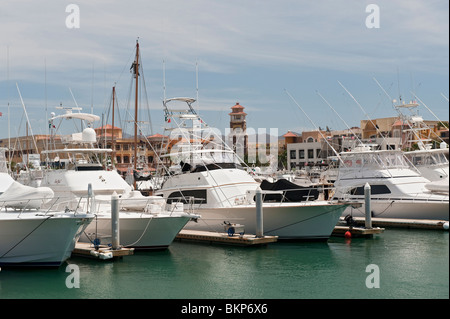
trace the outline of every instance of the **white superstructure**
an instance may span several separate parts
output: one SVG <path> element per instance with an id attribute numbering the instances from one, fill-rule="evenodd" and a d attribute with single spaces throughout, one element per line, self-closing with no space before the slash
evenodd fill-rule
<path id="1" fill-rule="evenodd" d="M 364 186 L 367 182 L 371 187 L 371 205 L 373 217 L 390 218 L 431 219 L 449 220 L 449 196 L 432 192 L 425 187 L 431 182 L 422 176 L 416 169 L 409 164 L 401 150 L 381 150 L 377 151 L 367 150 L 356 151 L 339 153 L 342 162 L 339 168 L 338 178 L 335 182 L 336 190 L 335 197 L 339 199 L 364 200 Z M 344 214 L 351 213 L 355 215 L 365 216 L 363 209 L 354 209 L 348 208 Z"/>
<path id="2" fill-rule="evenodd" d="M 249 173 L 241 167 L 235 153 L 224 145 L 217 135 L 212 134 L 209 128 L 202 127 L 204 123 L 195 112 L 191 104 L 196 100 L 189 98 L 176 98 L 164 101 L 166 115 L 176 127 L 171 132 L 171 139 L 180 141 L 172 147 L 169 156 L 175 165 L 167 172 L 165 181 L 156 193 L 162 195 L 168 203 L 179 201 L 193 206 L 202 217 L 198 222 L 190 222 L 186 225 L 186 229 L 195 229 L 213 231 L 224 231 L 224 222 L 243 224 L 247 233 L 255 233 L 256 219 L 255 191 L 260 186 Z M 275 202 L 267 202 L 263 203 L 264 227 L 264 235 L 277 235 L 281 239 L 327 239 L 331 234 L 347 204 L 319 200 L 297 203 Z M 173 101 L 184 102 L 188 107 L 169 108 L 168 103 Z"/>

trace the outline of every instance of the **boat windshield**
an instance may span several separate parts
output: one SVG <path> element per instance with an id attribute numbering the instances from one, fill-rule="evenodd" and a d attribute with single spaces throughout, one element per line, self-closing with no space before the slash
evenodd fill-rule
<path id="1" fill-rule="evenodd" d="M 345 166 L 340 168 L 353 169 L 380 169 L 403 168 L 408 168 L 409 166 L 406 160 L 401 152 L 393 151 L 372 151 L 367 152 L 351 152 L 341 153 L 341 158 Z"/>
<path id="2" fill-rule="evenodd" d="M 407 156 L 411 161 L 414 166 L 425 166 L 444 165 L 448 165 L 449 163 L 448 159 L 447 158 L 444 153 L 440 152 L 419 152 L 416 154 L 413 152 L 411 152 L 407 154 Z"/>

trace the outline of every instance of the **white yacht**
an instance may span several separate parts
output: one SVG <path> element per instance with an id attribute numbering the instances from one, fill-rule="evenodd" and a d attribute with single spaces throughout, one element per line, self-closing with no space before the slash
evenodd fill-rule
<path id="1" fill-rule="evenodd" d="M 80 200 L 84 195 L 86 199 L 88 184 L 91 184 L 94 195 L 96 218 L 88 227 L 80 239 L 81 242 L 93 242 L 99 239 L 101 243 L 110 243 L 111 237 L 111 197 L 115 192 L 120 198 L 120 245 L 127 247 L 132 247 L 136 249 L 165 249 L 171 244 L 176 236 L 191 218 L 198 219 L 198 215 L 186 213 L 181 204 L 175 205 L 166 205 L 161 197 L 151 196 L 143 196 L 139 191 L 135 191 L 115 170 L 106 170 L 99 161 L 100 157 L 111 153 L 112 149 L 103 149 L 92 147 L 97 142 L 95 131 L 88 126 L 82 133 L 74 134 L 62 140 L 68 144 L 77 145 L 73 148 L 68 148 L 48 150 L 42 153 L 54 159 L 59 159 L 61 154 L 66 154 L 69 160 L 63 169 L 45 169 L 41 185 L 52 189 L 56 196 L 71 196 L 73 200 L 69 205 L 77 207 L 88 204 L 86 200 Z M 100 118 L 91 114 L 69 112 L 62 115 L 51 117 L 50 122 L 52 123 L 58 119 L 62 120 L 75 118 L 91 122 Z"/>
<path id="2" fill-rule="evenodd" d="M 449 220 L 449 199 L 448 195 L 432 192 L 426 188 L 430 181 L 422 176 L 416 169 L 409 164 L 401 150 L 356 150 L 340 153 L 342 163 L 339 168 L 339 173 L 335 184 L 336 188 L 335 199 L 364 200 L 364 186 L 367 182 L 371 187 L 371 208 L 373 217 L 388 218 L 425 219 Z M 350 207 L 343 213 L 358 216 L 364 216 L 364 208 L 355 209 Z"/>
<path id="3" fill-rule="evenodd" d="M 172 98 L 164 101 L 166 117 L 174 126 L 171 135 L 171 142 L 177 142 L 166 156 L 170 156 L 172 162 L 176 164 L 166 174 L 166 180 L 155 193 L 163 196 L 168 203 L 180 201 L 193 206 L 202 217 L 196 222 L 189 222 L 185 228 L 212 231 L 224 231 L 224 223 L 233 223 L 244 225 L 245 232 L 254 234 L 256 230 L 256 207 L 254 197 L 256 191 L 260 185 L 247 171 L 242 168 L 236 154 L 230 149 L 225 146 L 218 135 L 211 135 L 214 131 L 206 126 L 196 113 L 192 106 L 196 99 L 190 98 Z M 322 200 L 312 200 L 300 202 L 263 202 L 263 219 L 264 235 L 277 235 L 281 239 L 327 239 L 331 234 L 347 204 Z M 172 108 L 168 103 L 173 102 L 182 102 L 185 106 Z"/>
<path id="4" fill-rule="evenodd" d="M 58 267 L 70 257 L 77 241 L 81 234 L 93 219 L 95 215 L 79 210 L 75 212 L 67 210 L 57 211 L 51 209 L 42 209 L 41 205 L 49 202 L 52 198 L 53 192 L 47 188 L 41 188 L 37 189 L 17 183 L 7 172 L 4 149 L 0 149 L 0 266 L 29 266 Z"/>

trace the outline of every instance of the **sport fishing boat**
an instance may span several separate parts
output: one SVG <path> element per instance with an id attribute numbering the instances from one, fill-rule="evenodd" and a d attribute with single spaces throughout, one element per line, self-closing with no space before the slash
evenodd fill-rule
<path id="1" fill-rule="evenodd" d="M 69 197 L 73 200 L 63 205 L 71 207 L 85 207 L 89 204 L 86 200 L 88 193 L 88 184 L 91 184 L 96 217 L 80 238 L 80 242 L 92 242 L 111 243 L 111 197 L 115 192 L 120 198 L 120 244 L 125 247 L 132 247 L 136 249 L 165 249 L 171 244 L 176 236 L 191 218 L 196 218 L 200 216 L 184 212 L 183 205 L 166 205 L 161 197 L 151 196 L 143 196 L 140 192 L 135 190 L 113 169 L 105 169 L 99 159 L 112 153 L 112 149 L 95 148 L 93 144 L 97 143 L 95 131 L 89 127 L 92 120 L 99 120 L 99 116 L 83 113 L 73 113 L 67 110 L 66 114 L 55 116 L 49 120 L 53 128 L 53 122 L 57 120 L 75 119 L 87 121 L 88 125 L 83 132 L 61 137 L 66 147 L 44 151 L 43 154 L 59 161 L 65 157 L 69 159 L 63 168 L 55 169 L 49 168 L 44 170 L 41 185 L 51 188 L 56 196 Z M 48 167 L 60 167 L 55 164 Z M 68 148 L 69 143 L 75 147 Z"/>
<path id="2" fill-rule="evenodd" d="M 160 189 L 155 191 L 155 195 L 162 195 L 168 203 L 180 202 L 192 206 L 203 217 L 196 222 L 189 222 L 184 229 L 192 229 L 224 232 L 224 224 L 232 223 L 244 225 L 245 232 L 256 233 L 256 213 L 255 194 L 260 185 L 241 165 L 241 161 L 233 150 L 223 142 L 213 129 L 209 128 L 198 115 L 192 106 L 196 99 L 189 98 L 172 98 L 163 101 L 167 124 L 171 123 L 170 141 L 166 144 L 171 147 L 164 156 L 168 156 L 174 165 L 164 171 L 165 175 L 165 180 Z M 264 235 L 276 235 L 281 239 L 319 239 L 323 240 L 329 238 L 341 215 L 349 204 L 320 200 L 307 200 L 302 202 L 272 202 L 264 201 L 263 206 L 263 213 Z M 171 102 L 181 102 L 185 106 L 172 108 Z M 262 191 L 266 194 L 275 192 Z"/>
<path id="3" fill-rule="evenodd" d="M 371 187 L 371 201 L 372 217 L 389 218 L 424 219 L 449 220 L 449 199 L 448 195 L 431 192 L 426 186 L 431 182 L 421 175 L 419 171 L 409 164 L 401 150 L 372 150 L 361 147 L 348 152 L 343 152 L 339 154 L 342 161 L 339 167 L 338 176 L 335 182 L 336 189 L 335 198 L 344 200 L 364 200 L 364 186 L 367 182 Z M 343 213 L 358 216 L 365 216 L 364 209 L 357 209 L 349 208 Z"/>
<path id="4" fill-rule="evenodd" d="M 48 203 L 53 197 L 53 192 L 47 188 L 35 188 L 22 185 L 13 180 L 8 173 L 5 158 L 5 149 L 0 149 L 0 266 L 11 266 L 58 267 L 70 257 L 77 241 L 82 233 L 93 219 L 95 215 L 81 210 L 75 211 L 66 210 L 58 211 L 51 208 L 42 210 L 41 205 Z"/>

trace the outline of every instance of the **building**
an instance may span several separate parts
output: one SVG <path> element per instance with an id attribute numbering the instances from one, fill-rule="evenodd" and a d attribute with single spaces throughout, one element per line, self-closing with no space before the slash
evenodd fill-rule
<path id="1" fill-rule="evenodd" d="M 289 132 L 284 135 L 286 144 L 287 154 L 287 170 L 300 169 L 307 167 L 326 165 L 330 156 L 334 156 L 338 153 L 354 149 L 361 141 L 366 144 L 370 144 L 376 148 L 381 149 L 397 149 L 401 147 L 401 138 L 388 137 L 384 138 L 375 136 L 371 138 L 362 139 L 362 129 L 353 126 L 351 129 L 330 131 L 332 130 L 322 131 L 305 131 L 300 134 Z"/>
<path id="2" fill-rule="evenodd" d="M 244 107 L 237 102 L 233 107 L 231 107 L 232 112 L 229 113 L 230 119 L 230 133 L 229 138 L 234 151 L 240 156 L 246 157 L 248 154 L 248 139 L 247 132 L 246 115 L 247 115 L 244 111 Z"/>
<path id="3" fill-rule="evenodd" d="M 114 164 L 117 170 L 123 174 L 127 172 L 128 169 L 134 167 L 134 152 L 135 148 L 134 137 L 124 137 L 121 128 L 113 127 L 109 124 L 104 126 L 96 128 L 95 131 L 97 135 L 98 145 L 101 148 L 111 148 L 113 151 Z M 154 171 L 158 162 L 158 156 L 165 148 L 165 146 L 168 142 L 168 137 L 160 134 L 153 134 L 155 135 L 145 137 L 140 135 L 137 140 L 137 169 L 145 171 Z"/>
<path id="4" fill-rule="evenodd" d="M 409 118 L 401 117 L 402 116 L 382 118 L 370 120 L 361 120 L 362 139 L 369 139 L 385 138 L 389 141 L 389 138 L 400 138 L 401 140 L 399 147 L 405 150 L 415 148 L 414 144 L 416 144 L 421 140 L 427 143 L 434 141 L 439 141 L 442 137 L 442 133 L 439 129 L 439 121 L 429 120 L 423 120 L 421 116 L 416 115 Z M 412 128 L 416 129 L 414 134 Z"/>

